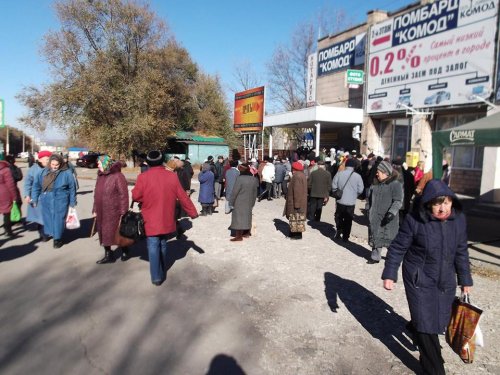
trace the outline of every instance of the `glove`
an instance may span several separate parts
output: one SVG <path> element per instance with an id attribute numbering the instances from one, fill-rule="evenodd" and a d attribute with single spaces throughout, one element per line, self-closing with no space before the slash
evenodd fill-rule
<path id="1" fill-rule="evenodd" d="M 381 222 L 381 226 L 385 226 L 386 225 L 393 220 L 395 216 L 391 212 L 387 212 Z"/>

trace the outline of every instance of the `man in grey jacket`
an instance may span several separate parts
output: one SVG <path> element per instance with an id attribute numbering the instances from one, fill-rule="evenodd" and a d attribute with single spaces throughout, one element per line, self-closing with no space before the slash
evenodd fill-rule
<path id="1" fill-rule="evenodd" d="M 348 242 L 351 230 L 356 200 L 359 195 L 363 192 L 364 188 L 363 180 L 359 174 L 353 171 L 357 164 L 353 158 L 349 158 L 346 162 L 345 166 L 346 166 L 345 170 L 338 172 L 334 177 L 332 181 L 332 191 L 339 189 L 343 190 L 342 198 L 336 202 L 335 220 L 337 232 L 335 238 L 340 239 L 342 234 L 343 242 Z"/>

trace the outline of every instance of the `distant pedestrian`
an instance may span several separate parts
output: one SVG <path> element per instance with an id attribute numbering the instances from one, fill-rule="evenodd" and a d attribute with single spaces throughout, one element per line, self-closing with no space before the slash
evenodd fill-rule
<path id="1" fill-rule="evenodd" d="M 220 200 L 222 191 L 223 181 L 224 158 L 221 154 L 220 154 L 217 159 L 217 162 L 214 163 L 215 170 L 214 179 L 214 190 L 216 199 Z"/>
<path id="2" fill-rule="evenodd" d="M 9 164 L 9 167 L 13 178 L 15 183 L 16 193 L 16 202 L 19 209 L 20 211 L 23 202 L 21 196 L 19 188 L 17 184 L 19 182 L 23 179 L 23 174 L 21 169 L 15 165 L 15 157 L 12 155 L 7 155 L 5 159 Z"/>
<path id="3" fill-rule="evenodd" d="M 190 196 L 191 192 L 191 183 L 194 172 L 189 158 L 186 157 L 183 161 L 182 175 L 181 180 L 182 180 L 181 184 L 186 191 Z"/>
<path id="4" fill-rule="evenodd" d="M 10 218 L 10 213 L 14 202 L 17 198 L 16 185 L 9 166 L 8 162 L 0 159 L 0 211 L 3 215 L 4 223 L 4 228 L 6 235 L 10 238 L 14 238 L 15 236 L 12 230 L 12 224 Z"/>
<path id="5" fill-rule="evenodd" d="M 283 195 L 286 190 L 284 187 L 285 178 L 287 174 L 286 166 L 282 163 L 282 161 L 279 157 L 275 162 L 275 177 L 273 182 L 274 198 L 279 198 Z"/>
<path id="6" fill-rule="evenodd" d="M 250 236 L 250 232 L 252 225 L 252 212 L 257 196 L 258 181 L 251 175 L 249 166 L 246 164 L 241 164 L 238 168 L 241 174 L 237 177 L 230 195 L 229 202 L 230 207 L 233 207 L 230 229 L 235 232 L 235 236 L 229 241 L 241 241 L 245 238 Z"/>
<path id="7" fill-rule="evenodd" d="M 121 171 L 122 165 L 121 161 L 115 162 L 107 155 L 100 155 L 98 158 L 98 176 L 96 182 L 94 193 L 94 200 L 92 213 L 96 220 L 96 227 L 99 237 L 100 244 L 104 247 L 104 257 L 95 263 L 100 264 L 113 263 L 115 259 L 111 246 L 116 245 L 115 237 L 120 221 L 120 217 L 124 215 L 128 210 L 129 204 L 129 200 L 127 182 L 125 177 Z M 129 249 L 123 246 L 121 260 L 125 261 L 129 259 Z"/>
<path id="8" fill-rule="evenodd" d="M 326 205 L 329 199 L 329 194 L 331 190 L 331 182 L 332 180 L 330 172 L 326 171 L 324 161 L 317 161 L 317 170 L 312 171 L 308 179 L 309 200 L 308 201 L 308 220 L 319 222 L 321 218 L 323 206 Z"/>
<path id="9" fill-rule="evenodd" d="M 42 206 L 42 212 L 45 235 L 53 238 L 53 248 L 60 248 L 63 244 L 62 237 L 65 227 L 65 220 L 70 207 L 75 207 L 77 203 L 76 196 L 76 187 L 74 178 L 72 173 L 64 162 L 62 156 L 58 154 L 52 154 L 49 159 L 48 167 L 43 170 L 38 179 L 34 180 L 32 192 L 32 204 L 36 207 L 39 200 Z"/>
<path id="10" fill-rule="evenodd" d="M 371 259 L 367 262 L 370 264 L 379 263 L 383 247 L 388 247 L 398 232 L 399 226 L 398 214 L 402 205 L 403 195 L 403 186 L 398 180 L 398 174 L 387 161 L 381 161 L 377 167 L 376 179 L 370 189 L 368 198 L 369 208 L 369 243 L 372 248 Z"/>
<path id="11" fill-rule="evenodd" d="M 425 187 L 418 211 L 407 215 L 396 237 L 389 247 L 382 276 L 384 289 L 392 290 L 397 279 L 399 266 L 403 263 L 402 275 L 411 317 L 411 331 L 420 353 L 420 362 L 424 374 L 445 374 L 438 335 L 444 332 L 449 322 L 458 280 L 462 293 L 469 294 L 473 284 L 471 275 L 467 242 L 466 220 L 456 195 L 445 183 L 439 180 L 431 180 Z"/>
<path id="12" fill-rule="evenodd" d="M 31 168 L 31 166 L 35 164 L 35 159 L 32 152 L 28 152 L 28 156 L 27 160 L 28 164 L 28 167 Z"/>
<path id="13" fill-rule="evenodd" d="M 305 225 L 307 212 L 307 180 L 303 171 L 305 167 L 299 161 L 292 163 L 292 176 L 289 183 L 285 206 L 283 214 L 290 222 L 290 233 L 289 235 L 290 239 L 298 240 L 302 238 L 302 233 L 305 229 Z"/>
<path id="14" fill-rule="evenodd" d="M 201 172 L 199 173 L 198 178 L 200 184 L 200 188 L 198 200 L 202 207 L 201 215 L 203 216 L 212 215 L 214 209 L 213 205 L 215 200 L 214 185 L 214 174 L 209 163 L 203 163 Z"/>
<path id="15" fill-rule="evenodd" d="M 272 200 L 272 193 L 273 183 L 275 176 L 275 168 L 272 162 L 272 158 L 266 157 L 263 163 L 264 165 L 261 171 L 261 182 L 264 186 L 264 190 L 262 192 L 258 197 L 259 202 L 265 197 L 267 197 L 267 200 Z"/>
<path id="16" fill-rule="evenodd" d="M 163 157 L 161 152 L 156 150 L 148 152 L 147 159 L 150 169 L 138 176 L 136 184 L 132 191 L 132 199 L 141 203 L 141 210 L 144 220 L 150 266 L 151 281 L 155 285 L 160 286 L 166 278 L 167 266 L 167 235 L 176 232 L 175 213 L 176 200 L 178 200 L 183 210 L 193 219 L 198 216 L 194 205 L 182 187 L 176 174 L 163 168 Z"/>
<path id="17" fill-rule="evenodd" d="M 45 242 L 49 239 L 45 234 L 43 228 L 42 205 L 41 200 L 35 208 L 32 204 L 32 198 L 34 181 L 39 179 L 43 170 L 48 166 L 50 156 L 52 152 L 43 150 L 43 151 L 38 152 L 38 161 L 33 164 L 28 171 L 24 184 L 24 199 L 28 206 L 26 221 L 36 223 L 40 239 Z"/>
<path id="18" fill-rule="evenodd" d="M 337 172 L 332 181 L 332 191 L 339 189 L 343 191 L 341 199 L 336 200 L 335 220 L 336 228 L 336 239 L 342 238 L 344 242 L 348 242 L 350 236 L 356 201 L 358 196 L 362 194 L 364 190 L 364 186 L 362 178 L 354 169 L 357 165 L 354 159 L 350 159 L 346 161 L 345 170 Z"/>

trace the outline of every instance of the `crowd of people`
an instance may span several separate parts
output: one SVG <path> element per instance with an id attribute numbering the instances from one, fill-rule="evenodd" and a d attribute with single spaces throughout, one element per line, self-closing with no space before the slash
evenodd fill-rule
<path id="1" fill-rule="evenodd" d="M 132 204 L 138 202 L 143 218 L 150 267 L 151 283 L 161 285 L 166 277 L 166 261 L 169 235 L 175 234 L 180 240 L 184 231 L 179 223 L 181 217 L 210 216 L 217 212 L 231 213 L 230 242 L 238 242 L 252 236 L 253 209 L 258 202 L 284 199 L 283 214 L 289 221 L 289 239 L 300 240 L 309 223 L 321 221 L 323 208 L 331 198 L 335 198 L 335 241 L 349 242 L 357 198 L 364 199 L 368 225 L 368 239 L 372 249 L 369 264 L 380 263 L 384 246 L 388 251 L 382 276 L 384 289 L 392 290 L 400 267 L 403 262 L 403 278 L 411 315 L 410 328 L 419 347 L 422 367 L 425 373 L 440 374 L 445 372 L 437 335 L 443 332 L 450 316 L 452 302 L 458 282 L 465 294 L 471 291 L 472 281 L 469 265 L 464 217 L 457 197 L 444 180 L 432 180 L 432 172 L 425 172 L 424 162 L 419 162 L 413 170 L 401 160 L 390 160 L 371 154 L 367 156 L 332 148 L 329 153 L 323 151 L 320 156 L 303 153 L 293 153 L 288 157 L 265 157 L 261 162 L 253 158 L 245 162 L 210 156 L 202 163 L 197 177 L 199 182 L 198 202 L 201 208 L 199 213 L 191 198 L 191 183 L 194 173 L 189 159 L 172 158 L 165 163 L 163 152 L 155 150 L 140 155 L 140 172 L 131 193 Z M 28 169 L 23 192 L 24 201 L 28 205 L 26 223 L 36 223 L 41 241 L 53 240 L 54 249 L 63 246 L 62 238 L 68 211 L 76 206 L 77 177 L 71 163 L 58 154 L 40 150 L 37 161 Z M 117 232 L 121 219 L 131 207 L 126 179 L 121 171 L 123 164 L 107 155 L 99 155 L 92 211 L 100 243 L 104 250 L 104 256 L 97 264 L 113 263 L 116 259 L 112 246 L 121 247 L 121 261 L 127 261 L 130 256 L 127 244 L 118 240 Z M 23 176 L 12 157 L 0 162 L 0 209 L 4 217 L 4 228 L 8 237 L 14 237 L 10 215 L 14 202 L 20 206 L 23 202 L 17 183 Z M 223 210 L 215 210 L 223 198 L 225 202 Z"/>

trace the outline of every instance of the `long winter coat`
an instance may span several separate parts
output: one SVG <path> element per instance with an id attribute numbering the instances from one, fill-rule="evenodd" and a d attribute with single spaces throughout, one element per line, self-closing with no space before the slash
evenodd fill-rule
<path id="1" fill-rule="evenodd" d="M 35 180 L 39 179 L 41 174 L 44 169 L 39 163 L 35 163 L 29 168 L 24 184 L 24 197 L 29 196 L 31 199 L 32 195 L 33 184 Z M 43 225 L 42 208 L 41 202 L 40 201 L 36 207 L 34 207 L 29 203 L 27 210 L 27 216 L 26 220 L 29 222 L 34 222 Z"/>
<path id="2" fill-rule="evenodd" d="M 228 201 L 230 201 L 232 195 L 232 191 L 234 187 L 234 185 L 240 173 L 236 168 L 231 168 L 225 172 L 225 196 Z"/>
<path id="3" fill-rule="evenodd" d="M 176 201 L 178 200 L 182 208 L 190 218 L 194 218 L 198 216 L 196 209 L 194 205 L 189 197 L 182 187 L 177 176 L 174 172 L 165 170 L 164 166 L 156 166 L 143 173 L 139 174 L 135 186 L 132 191 L 132 200 L 142 203 L 141 211 L 144 219 L 146 236 L 157 236 L 172 233 L 176 231 L 176 222 L 175 217 Z"/>
<path id="4" fill-rule="evenodd" d="M 286 216 L 288 219 L 290 214 L 297 212 L 307 215 L 307 179 L 303 171 L 294 171 L 291 179 L 288 185 L 288 190 L 286 198 L 286 202 L 283 215 Z"/>
<path id="5" fill-rule="evenodd" d="M 403 195 L 403 187 L 401 183 L 397 181 L 398 175 L 396 171 L 393 171 L 392 175 L 380 183 L 376 178 L 370 188 L 368 196 L 369 210 L 369 244 L 374 248 L 388 247 L 398 232 L 399 226 L 399 222 L 398 218 L 400 209 L 402 205 Z M 391 212 L 394 216 L 393 220 L 382 227 L 381 222 L 387 212 Z"/>
<path id="6" fill-rule="evenodd" d="M 232 215 L 232 219 L 230 229 L 235 230 L 247 230 L 251 229 L 252 223 L 252 212 L 257 196 L 258 182 L 256 178 L 250 175 L 241 175 L 237 177 L 230 196 L 229 203 L 232 208 L 233 206 Z"/>
<path id="7" fill-rule="evenodd" d="M 72 172 L 64 164 L 59 171 L 55 180 L 51 191 L 42 192 L 42 185 L 43 177 L 49 172 L 49 168 L 45 168 L 37 179 L 33 181 L 32 200 L 36 206 L 39 200 L 42 206 L 42 214 L 44 226 L 44 233 L 58 240 L 62 239 L 62 235 L 65 228 L 65 221 L 69 207 L 75 207 L 77 203 L 76 198 L 76 189 L 75 180 Z"/>
<path id="8" fill-rule="evenodd" d="M 125 177 L 121 172 L 121 162 L 115 162 L 108 171 L 98 173 L 94 193 L 94 197 L 93 212 L 96 213 L 96 227 L 99 237 L 100 243 L 104 246 L 110 246 L 115 245 L 115 234 L 119 224 L 120 217 L 127 212 L 129 204 L 129 200 L 127 184 Z"/>
<path id="9" fill-rule="evenodd" d="M 201 171 L 198 176 L 200 184 L 200 190 L 198 200 L 201 204 L 213 204 L 215 195 L 214 186 L 214 173 L 210 170 L 205 171 Z"/>
<path id="10" fill-rule="evenodd" d="M 5 161 L 0 161 L 0 213 L 5 214 L 10 213 L 12 207 L 12 203 L 16 200 L 17 196 L 16 186 L 9 167 L 9 163 Z"/>
<path id="11" fill-rule="evenodd" d="M 412 322 L 417 331 L 430 334 L 438 334 L 443 333 L 450 319 L 451 307 L 456 291 L 457 283 L 462 286 L 472 286 L 467 245 L 466 224 L 465 216 L 460 210 L 460 206 L 454 194 L 445 184 L 437 180 L 432 180 L 427 184 L 422 201 L 422 205 L 439 196 L 453 196 L 452 214 L 447 220 L 443 221 L 434 218 L 429 211 L 421 208 L 419 212 L 407 215 L 395 239 L 389 247 L 382 278 L 397 281 L 399 265 L 403 262 L 403 280 L 410 311 Z"/>

